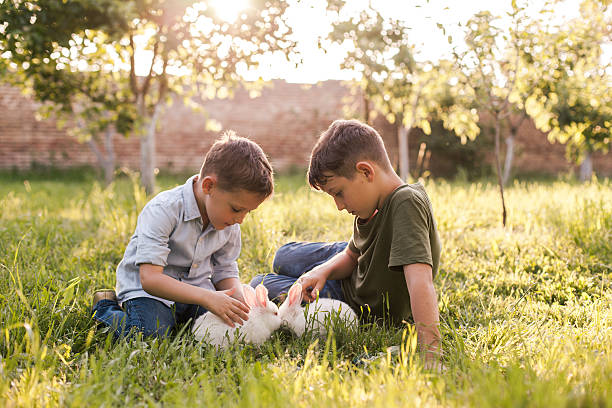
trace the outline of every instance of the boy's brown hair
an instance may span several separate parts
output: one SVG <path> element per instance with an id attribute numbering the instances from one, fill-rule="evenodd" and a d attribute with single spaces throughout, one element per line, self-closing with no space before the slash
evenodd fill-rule
<path id="1" fill-rule="evenodd" d="M 225 132 L 220 138 L 216 140 L 206 155 L 200 171 L 200 179 L 212 174 L 216 174 L 218 186 L 223 190 L 231 192 L 243 189 L 247 191 L 261 194 L 266 197 L 272 195 L 274 182 L 272 168 L 265 154 L 259 145 L 249 139 L 238 136 L 231 130 Z"/>
<path id="2" fill-rule="evenodd" d="M 374 162 L 386 170 L 392 169 L 382 138 L 377 131 L 368 125 L 355 120 L 336 120 L 330 126 L 319 138 L 312 151 L 308 173 L 308 182 L 313 188 L 320 190 L 326 183 L 330 173 L 347 178 L 352 179 L 356 172 L 355 165 L 360 161 L 366 160 Z"/>

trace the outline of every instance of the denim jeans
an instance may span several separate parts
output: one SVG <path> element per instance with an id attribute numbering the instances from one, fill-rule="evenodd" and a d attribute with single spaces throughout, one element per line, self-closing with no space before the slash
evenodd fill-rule
<path id="1" fill-rule="evenodd" d="M 122 309 L 117 301 L 105 299 L 98 302 L 94 308 L 94 319 L 104 325 L 112 327 L 115 340 L 122 338 L 139 331 L 146 337 L 152 336 L 157 337 L 167 337 L 175 326 L 187 322 L 191 319 L 195 319 L 207 311 L 199 305 L 176 303 L 170 307 L 155 299 L 144 297 L 139 297 L 125 301 Z"/>
<path id="2" fill-rule="evenodd" d="M 328 260 L 338 253 L 344 250 L 348 244 L 347 242 L 324 243 L 298 242 L 291 242 L 284 245 L 277 250 L 273 263 L 274 274 L 258 275 L 251 280 L 250 284 L 253 288 L 262 282 L 268 290 L 268 295 L 270 299 L 277 299 L 281 294 L 286 294 L 295 281 L 304 273 L 321 264 Z M 344 301 L 340 280 L 328 280 L 318 296 L 331 298 Z"/>

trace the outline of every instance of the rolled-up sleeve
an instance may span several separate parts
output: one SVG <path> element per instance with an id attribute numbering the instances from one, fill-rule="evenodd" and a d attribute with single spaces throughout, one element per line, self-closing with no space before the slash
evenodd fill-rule
<path id="1" fill-rule="evenodd" d="M 227 278 L 239 278 L 237 260 L 239 256 L 241 248 L 241 241 L 240 228 L 236 227 L 232 232 L 226 244 L 212 255 L 212 260 L 213 270 L 211 280 L 212 278 L 213 285 Z"/>
<path id="2" fill-rule="evenodd" d="M 135 261 L 135 265 L 144 264 L 150 264 L 162 266 L 167 266 L 167 260 L 170 249 L 168 244 L 170 236 L 178 221 L 176 215 L 169 214 L 160 204 L 152 204 L 145 207 L 139 216 L 136 230 L 137 238 L 137 245 Z"/>

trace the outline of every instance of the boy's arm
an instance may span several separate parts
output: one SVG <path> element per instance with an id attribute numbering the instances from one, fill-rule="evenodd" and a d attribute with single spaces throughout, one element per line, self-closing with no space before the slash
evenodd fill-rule
<path id="1" fill-rule="evenodd" d="M 303 289 L 303 298 L 308 301 L 314 301 L 318 293 L 329 279 L 337 280 L 346 278 L 350 276 L 357 266 L 358 254 L 351 251 L 348 246 L 342 251 L 324 263 L 303 274 L 298 280 L 302 285 Z"/>
<path id="2" fill-rule="evenodd" d="M 216 289 L 221 291 L 228 290 L 234 288 L 234 292 L 230 296 L 244 303 L 245 303 L 243 289 L 242 284 L 238 278 L 230 277 L 232 278 L 227 278 L 220 281 L 215 284 Z"/>
<path id="3" fill-rule="evenodd" d="M 404 273 L 410 297 L 412 312 L 418 336 L 417 340 L 420 347 L 426 356 L 425 360 L 426 366 L 433 367 L 437 365 L 441 351 L 439 325 L 439 316 L 437 296 L 433 283 L 432 272 L 431 266 L 426 264 L 417 263 L 403 266 Z"/>
<path id="4" fill-rule="evenodd" d="M 217 291 L 208 290 L 179 281 L 163 274 L 163 266 L 148 264 L 140 264 L 140 278 L 143 289 L 149 294 L 177 302 L 188 304 L 196 304 L 202 306 L 219 317 L 232 327 L 234 327 L 234 321 L 239 324 L 248 319 L 247 314 L 250 308 L 241 301 L 231 297 L 236 290 L 235 286 L 227 290 Z"/>

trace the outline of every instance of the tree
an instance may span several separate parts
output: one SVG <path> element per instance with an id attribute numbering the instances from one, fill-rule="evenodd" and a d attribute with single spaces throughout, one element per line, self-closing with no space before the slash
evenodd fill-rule
<path id="1" fill-rule="evenodd" d="M 49 95 L 46 86 L 54 93 L 64 89 L 70 100 L 62 106 L 69 112 L 74 112 L 74 98 L 99 103 L 97 98 L 104 98 L 102 106 L 112 108 L 111 115 L 129 112 L 132 132 L 141 137 L 141 178 L 147 192 L 154 192 L 155 140 L 157 122 L 162 109 L 174 95 L 181 95 L 189 103 L 197 104 L 198 98 L 226 97 L 243 82 L 238 72 L 257 64 L 257 58 L 267 52 L 289 53 L 293 46 L 284 18 L 287 3 L 280 0 L 255 0 L 233 21 L 224 21 L 209 3 L 184 0 L 66 0 L 60 3 L 55 0 L 39 0 L 27 2 L 8 0 L 1 5 L 6 39 L 0 43 L 1 51 L 12 63 L 13 70 L 32 80 L 34 92 L 41 92 L 39 99 L 57 102 L 56 95 Z M 144 62 L 144 75 L 139 75 Z"/>
<path id="2" fill-rule="evenodd" d="M 379 110 L 381 102 L 386 103 L 389 99 L 376 98 L 383 94 L 383 81 L 395 80 L 389 78 L 392 74 L 392 70 L 413 71 L 415 64 L 411 47 L 404 39 L 407 35 L 399 21 L 391 19 L 384 19 L 378 11 L 370 7 L 360 11 L 357 15 L 344 20 L 339 18 L 340 12 L 344 6 L 344 2 L 337 2 L 334 5 L 339 17 L 334 23 L 332 31 L 329 35 L 329 39 L 333 42 L 345 45 L 351 48 L 342 64 L 342 68 L 352 70 L 361 74 L 360 80 L 354 82 L 354 86 L 363 96 L 365 108 L 364 120 L 369 123 L 373 113 L 372 108 Z M 398 111 L 396 115 L 391 113 L 385 113 L 393 123 L 398 123 L 398 141 L 400 148 L 400 176 L 405 179 L 408 175 L 406 161 L 408 156 L 405 131 L 401 125 L 403 112 Z M 401 67 L 392 66 L 394 57 L 399 63 Z"/>
<path id="3" fill-rule="evenodd" d="M 505 138 L 506 150 L 503 168 L 502 171 L 502 185 L 506 186 L 510 178 L 513 163 L 514 153 L 514 145 L 518 131 L 528 116 L 524 110 L 519 108 L 514 108 L 506 121 L 508 128 L 507 133 Z"/>
<path id="4" fill-rule="evenodd" d="M 110 183 L 113 178 L 115 163 L 111 129 L 123 133 L 131 130 L 136 117 L 124 93 L 118 92 L 117 80 L 112 73 L 104 77 L 95 72 L 73 69 L 67 65 L 68 59 L 62 60 L 58 50 L 61 45 L 65 50 L 76 41 L 72 33 L 84 31 L 86 27 L 97 29 L 104 27 L 106 32 L 113 33 L 120 29 L 122 13 L 120 7 L 104 9 L 105 3 L 97 4 L 82 2 L 50 2 L 45 4 L 8 1 L 0 3 L 0 21 L 4 22 L 0 29 L 0 55 L 0 72 L 4 81 L 24 89 L 37 100 L 45 103 L 41 111 L 47 116 L 54 114 L 60 125 L 68 121 L 74 122 L 68 131 L 90 146 L 104 171 L 105 183 Z"/>
<path id="5" fill-rule="evenodd" d="M 545 9 L 540 20 L 533 21 L 525 35 L 525 45 L 521 58 L 529 65 L 534 67 L 529 73 L 528 80 L 523 82 L 523 86 L 529 89 L 530 95 L 527 99 L 525 105 L 528 114 L 533 118 L 537 128 L 548 133 L 549 140 L 565 144 L 567 159 L 581 164 L 580 179 L 584 181 L 591 178 L 592 170 L 591 154 L 596 151 L 607 153 L 612 142 L 610 130 L 612 126 L 611 62 L 602 60 L 602 46 L 611 44 L 612 36 L 612 9 L 604 2 L 588 0 L 582 2 L 580 9 L 581 16 L 563 24 L 551 24 L 547 18 L 549 10 Z"/>
<path id="6" fill-rule="evenodd" d="M 373 109 L 385 115 L 390 122 L 396 124 L 399 149 L 399 163 L 400 177 L 406 180 L 409 174 L 408 144 L 411 129 L 419 127 L 428 135 L 431 131 L 429 122 L 434 114 L 441 118 L 446 128 L 453 130 L 462 138 L 474 138 L 478 132 L 477 127 L 473 125 L 475 112 L 464 108 L 463 104 L 455 104 L 444 109 L 439 98 L 448 97 L 448 93 L 458 81 L 453 80 L 453 72 L 444 61 L 438 65 L 427 62 L 420 62 L 415 59 L 415 50 L 409 39 L 409 28 L 399 20 L 385 17 L 372 7 L 368 7 L 355 16 L 337 20 L 328 38 L 333 42 L 351 47 L 341 67 L 361 73 L 361 79 L 356 82 L 356 86 L 364 96 L 367 114 L 365 120 L 369 122 L 370 102 Z M 336 11 L 341 10 L 342 2 L 335 2 Z M 462 92 L 455 92 L 458 97 Z"/>
<path id="7" fill-rule="evenodd" d="M 524 10 L 513 1 L 510 15 L 513 27 L 507 33 L 493 23 L 497 18 L 487 11 L 479 12 L 468 21 L 465 27 L 465 41 L 466 49 L 462 51 L 454 51 L 455 59 L 458 69 L 463 72 L 464 85 L 472 90 L 473 99 L 472 104 L 481 114 L 485 113 L 493 120 L 494 134 L 494 148 L 495 166 L 502 206 L 502 225 L 506 225 L 507 214 L 504 195 L 504 175 L 502 174 L 500 153 L 501 135 L 504 124 L 520 105 L 520 95 L 517 91 L 517 82 L 521 81 L 520 74 L 522 68 L 520 56 L 518 37 L 526 20 Z M 504 173 L 508 174 L 512 160 L 514 133 L 510 132 L 506 137 L 508 148 L 506 152 L 506 169 Z"/>

